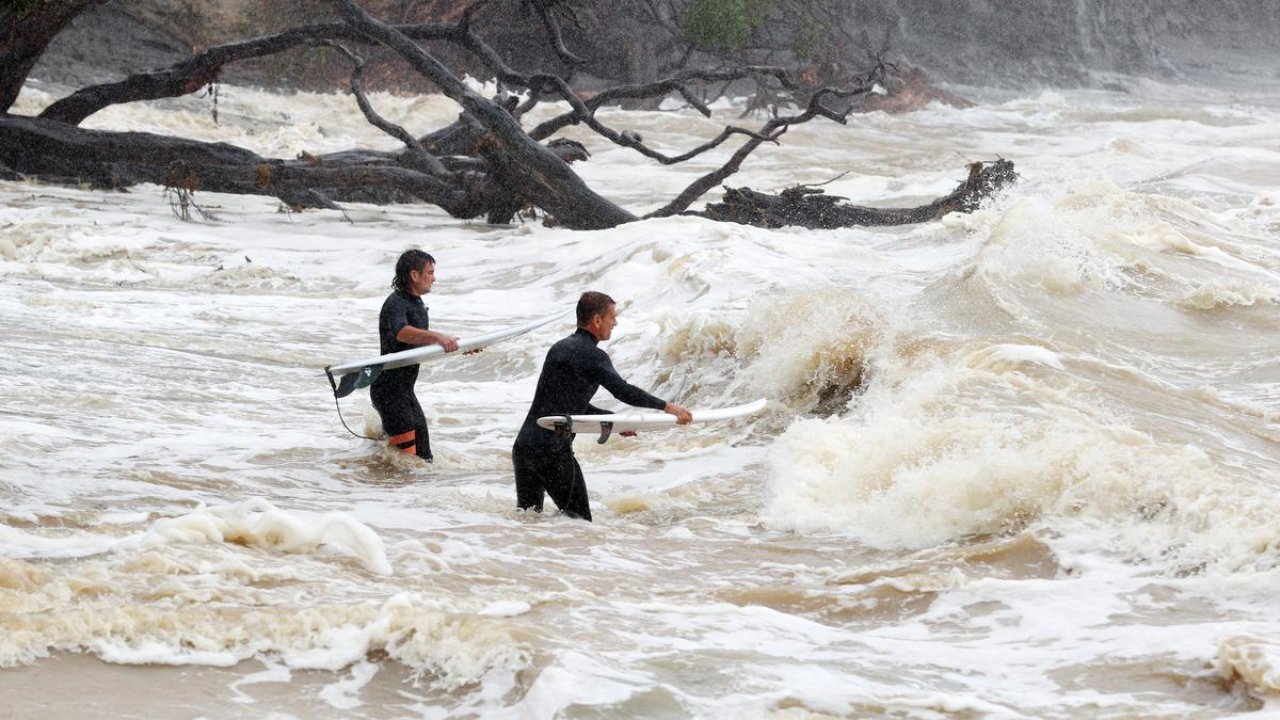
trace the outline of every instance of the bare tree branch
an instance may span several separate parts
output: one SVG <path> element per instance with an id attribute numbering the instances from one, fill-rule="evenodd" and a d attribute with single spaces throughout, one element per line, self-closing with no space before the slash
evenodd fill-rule
<path id="1" fill-rule="evenodd" d="M 493 143 L 487 150 L 495 171 L 499 171 L 522 188 L 529 200 L 552 214 L 565 226 L 578 229 L 607 228 L 635 220 L 635 216 L 596 194 L 551 150 L 530 138 L 519 125 L 516 119 L 501 105 L 479 95 L 403 33 L 369 16 L 352 0 L 337 0 L 347 22 L 358 31 L 396 51 L 418 72 L 434 83 L 490 133 Z"/>
<path id="2" fill-rule="evenodd" d="M 271 55 L 326 40 L 366 41 L 363 35 L 344 23 L 329 23 L 297 27 L 278 34 L 217 46 L 165 69 L 134 74 L 120 81 L 84 88 L 52 104 L 41 113 L 40 117 L 76 125 L 100 110 L 114 104 L 182 96 L 196 91 L 218 78 L 224 66 L 234 62 Z M 457 35 L 458 29 L 452 25 L 426 24 L 405 27 L 400 31 L 419 40 L 448 40 Z"/>
<path id="3" fill-rule="evenodd" d="M 822 105 L 822 100 L 829 95 L 837 97 L 851 97 L 868 93 L 872 89 L 866 86 L 844 91 L 828 89 L 815 93 L 805 111 L 797 115 L 773 118 L 757 133 L 734 153 L 732 157 L 720 168 L 699 178 L 666 206 L 643 217 L 647 218 L 665 217 L 684 212 L 691 203 L 731 175 L 737 172 L 745 158 L 765 141 L 775 142 L 790 126 L 807 122 L 819 116 L 844 124 L 852 106 L 840 111 L 833 111 Z"/>
<path id="4" fill-rule="evenodd" d="M 405 144 L 414 163 L 427 173 L 442 178 L 451 178 L 452 174 L 444 167 L 436 157 L 426 150 L 416 138 L 403 128 L 385 119 L 374 110 L 365 92 L 363 82 L 364 62 L 362 58 L 344 46 L 335 42 L 329 42 L 328 45 L 337 49 L 348 57 L 354 65 L 351 81 L 351 88 L 360 109 L 366 118 L 371 124 Z"/>
<path id="5" fill-rule="evenodd" d="M 559 26 L 551 14 L 552 8 L 561 0 L 521 0 L 521 7 L 527 12 L 531 9 L 539 18 L 551 41 L 552 46 L 558 57 L 568 65 L 582 65 L 585 61 L 567 49 Z"/>
<path id="6" fill-rule="evenodd" d="M 750 66 L 729 70 L 699 71 L 685 71 L 675 76 L 644 85 L 626 85 L 609 88 L 584 101 L 579 100 L 580 107 L 574 104 L 574 99 L 566 98 L 573 107 L 572 111 L 545 121 L 528 133 L 533 139 L 541 140 L 568 126 L 584 121 L 602 106 L 624 99 L 638 99 L 665 95 L 674 91 L 684 94 L 688 92 L 687 83 L 692 81 L 713 82 L 730 82 L 752 76 L 765 76 L 777 79 L 784 87 L 795 88 L 794 83 L 783 68 L 769 66 Z M 700 101 L 690 103 L 705 116 L 710 117 L 710 110 Z"/>

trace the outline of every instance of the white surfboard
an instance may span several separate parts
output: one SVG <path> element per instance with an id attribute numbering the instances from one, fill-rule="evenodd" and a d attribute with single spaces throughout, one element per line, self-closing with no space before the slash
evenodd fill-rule
<path id="1" fill-rule="evenodd" d="M 335 397 L 341 398 L 360 388 L 370 385 L 383 371 L 442 358 L 447 355 L 441 345 L 433 344 L 370 358 L 343 362 L 325 367 L 325 371 L 334 389 Z M 481 349 L 505 340 L 520 336 L 568 315 L 568 310 L 524 324 L 458 340 L 458 349 L 449 355 L 459 355 L 468 350 Z"/>
<path id="2" fill-rule="evenodd" d="M 556 415 L 540 417 L 536 422 L 541 428 L 574 433 L 599 433 L 598 443 L 605 443 L 612 433 L 648 429 L 677 427 L 676 416 L 663 412 L 635 412 L 600 415 Z M 768 402 L 764 398 L 742 405 L 703 411 L 691 411 L 693 423 L 717 421 L 749 416 L 760 412 Z"/>

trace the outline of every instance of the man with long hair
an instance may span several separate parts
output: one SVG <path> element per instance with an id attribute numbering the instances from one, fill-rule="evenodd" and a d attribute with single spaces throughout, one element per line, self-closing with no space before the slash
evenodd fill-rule
<path id="1" fill-rule="evenodd" d="M 577 331 L 551 346 L 544 362 L 530 409 L 513 447 L 513 458 L 518 508 L 542 512 L 545 493 L 549 494 L 559 509 L 568 516 L 591 521 L 591 515 L 584 478 L 572 448 L 573 435 L 540 428 L 536 422 L 539 417 L 551 415 L 604 414 L 609 412 L 590 405 L 590 400 L 601 385 L 619 400 L 633 406 L 662 410 L 676 416 L 678 424 L 690 423 L 693 415 L 684 408 L 656 397 L 626 382 L 615 370 L 607 354 L 597 344 L 609 339 L 616 324 L 616 304 L 612 298 L 600 292 L 589 291 L 582 294 L 577 305 Z"/>
<path id="2" fill-rule="evenodd" d="M 421 297 L 431 291 L 435 278 L 435 259 L 423 250 L 411 249 L 404 252 L 397 261 L 392 285 L 394 290 L 383 303 L 379 318 L 381 354 L 395 353 L 419 346 L 439 344 L 449 353 L 458 348 L 458 337 L 429 330 L 428 308 Z M 425 416 L 414 391 L 420 365 L 414 364 L 383 371 L 370 386 L 370 398 L 381 419 L 390 444 L 404 453 L 413 454 L 429 462 L 433 460 Z"/>

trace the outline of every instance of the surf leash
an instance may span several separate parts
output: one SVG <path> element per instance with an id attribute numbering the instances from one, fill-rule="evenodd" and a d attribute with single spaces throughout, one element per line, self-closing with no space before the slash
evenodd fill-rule
<path id="1" fill-rule="evenodd" d="M 339 399 L 342 395 L 339 394 L 339 386 L 328 366 L 325 366 L 325 372 L 333 389 L 335 406 L 339 419 L 343 426 L 349 433 L 358 438 L 374 441 L 379 439 L 359 434 L 352 430 L 347 424 L 342 414 Z"/>

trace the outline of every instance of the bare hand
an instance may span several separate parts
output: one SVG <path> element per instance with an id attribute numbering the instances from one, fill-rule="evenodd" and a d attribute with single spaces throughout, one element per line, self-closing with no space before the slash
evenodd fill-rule
<path id="1" fill-rule="evenodd" d="M 668 402 L 664 408 L 664 412 L 676 416 L 678 425 L 682 425 L 690 423 L 693 418 L 690 411 L 673 403 Z"/>
<path id="2" fill-rule="evenodd" d="M 446 353 L 456 351 L 458 347 L 458 337 L 439 333 L 437 335 L 437 341 L 444 349 Z"/>

